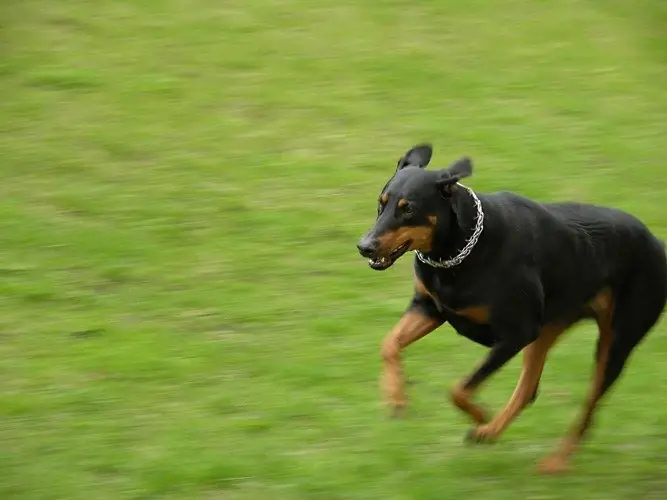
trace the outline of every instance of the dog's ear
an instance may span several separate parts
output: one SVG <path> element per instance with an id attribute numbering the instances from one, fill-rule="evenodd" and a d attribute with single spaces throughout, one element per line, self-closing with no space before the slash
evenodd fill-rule
<path id="1" fill-rule="evenodd" d="M 433 151 L 431 144 L 424 143 L 424 144 L 415 145 L 398 160 L 396 171 L 398 171 L 408 166 L 416 166 L 420 168 L 426 167 L 429 163 L 431 159 Z"/>
<path id="2" fill-rule="evenodd" d="M 436 182 L 443 196 L 447 198 L 451 197 L 459 180 L 472 176 L 473 167 L 472 160 L 468 157 L 462 157 L 440 173 L 438 180 Z"/>
<path id="3" fill-rule="evenodd" d="M 452 176 L 456 176 L 460 179 L 472 176 L 473 170 L 473 165 L 471 157 L 464 156 L 455 162 L 447 169 Z"/>

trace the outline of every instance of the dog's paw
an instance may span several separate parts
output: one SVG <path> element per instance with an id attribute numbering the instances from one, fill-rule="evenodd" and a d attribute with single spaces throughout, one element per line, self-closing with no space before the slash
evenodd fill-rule
<path id="1" fill-rule="evenodd" d="M 544 458 L 538 465 L 537 469 L 540 474 L 551 475 L 562 474 L 568 472 L 570 469 L 570 465 L 568 460 L 562 456 L 557 454 Z"/>
<path id="2" fill-rule="evenodd" d="M 406 403 L 393 403 L 389 405 L 388 410 L 389 418 L 394 419 L 401 419 L 405 417 L 406 411 L 406 407 L 407 407 Z"/>
<path id="3" fill-rule="evenodd" d="M 487 425 L 480 425 L 469 430 L 466 435 L 465 440 L 466 442 L 474 444 L 492 444 L 496 442 L 498 437 L 497 433 L 494 429 Z"/>

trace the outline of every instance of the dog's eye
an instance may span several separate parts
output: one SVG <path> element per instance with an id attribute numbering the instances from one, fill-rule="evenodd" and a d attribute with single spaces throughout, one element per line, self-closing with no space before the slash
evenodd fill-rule
<path id="1" fill-rule="evenodd" d="M 378 200 L 377 213 L 379 216 L 383 211 L 386 205 L 386 199 L 381 198 Z"/>

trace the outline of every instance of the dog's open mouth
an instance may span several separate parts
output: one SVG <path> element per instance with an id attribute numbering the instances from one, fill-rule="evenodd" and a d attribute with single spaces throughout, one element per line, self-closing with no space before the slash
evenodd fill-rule
<path id="1" fill-rule="evenodd" d="M 369 265 L 372 269 L 377 270 L 383 270 L 387 269 L 392 265 L 404 254 L 407 252 L 410 247 L 412 242 L 409 240 L 402 244 L 394 250 L 386 257 L 378 257 L 373 259 L 369 259 Z"/>

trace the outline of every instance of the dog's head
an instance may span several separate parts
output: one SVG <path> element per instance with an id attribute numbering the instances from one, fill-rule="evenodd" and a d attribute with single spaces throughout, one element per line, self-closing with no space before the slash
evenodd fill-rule
<path id="1" fill-rule="evenodd" d="M 378 200 L 377 219 L 369 232 L 362 237 L 357 246 L 361 255 L 369 259 L 370 268 L 377 270 L 385 270 L 407 252 L 414 250 L 425 252 L 431 252 L 435 228 L 449 228 L 459 208 L 457 182 L 461 179 L 472 175 L 472 161 L 465 156 L 447 168 L 428 172 L 425 168 L 429 163 L 433 152 L 430 144 L 421 144 L 415 146 L 399 159 L 395 173 L 382 190 Z"/>

